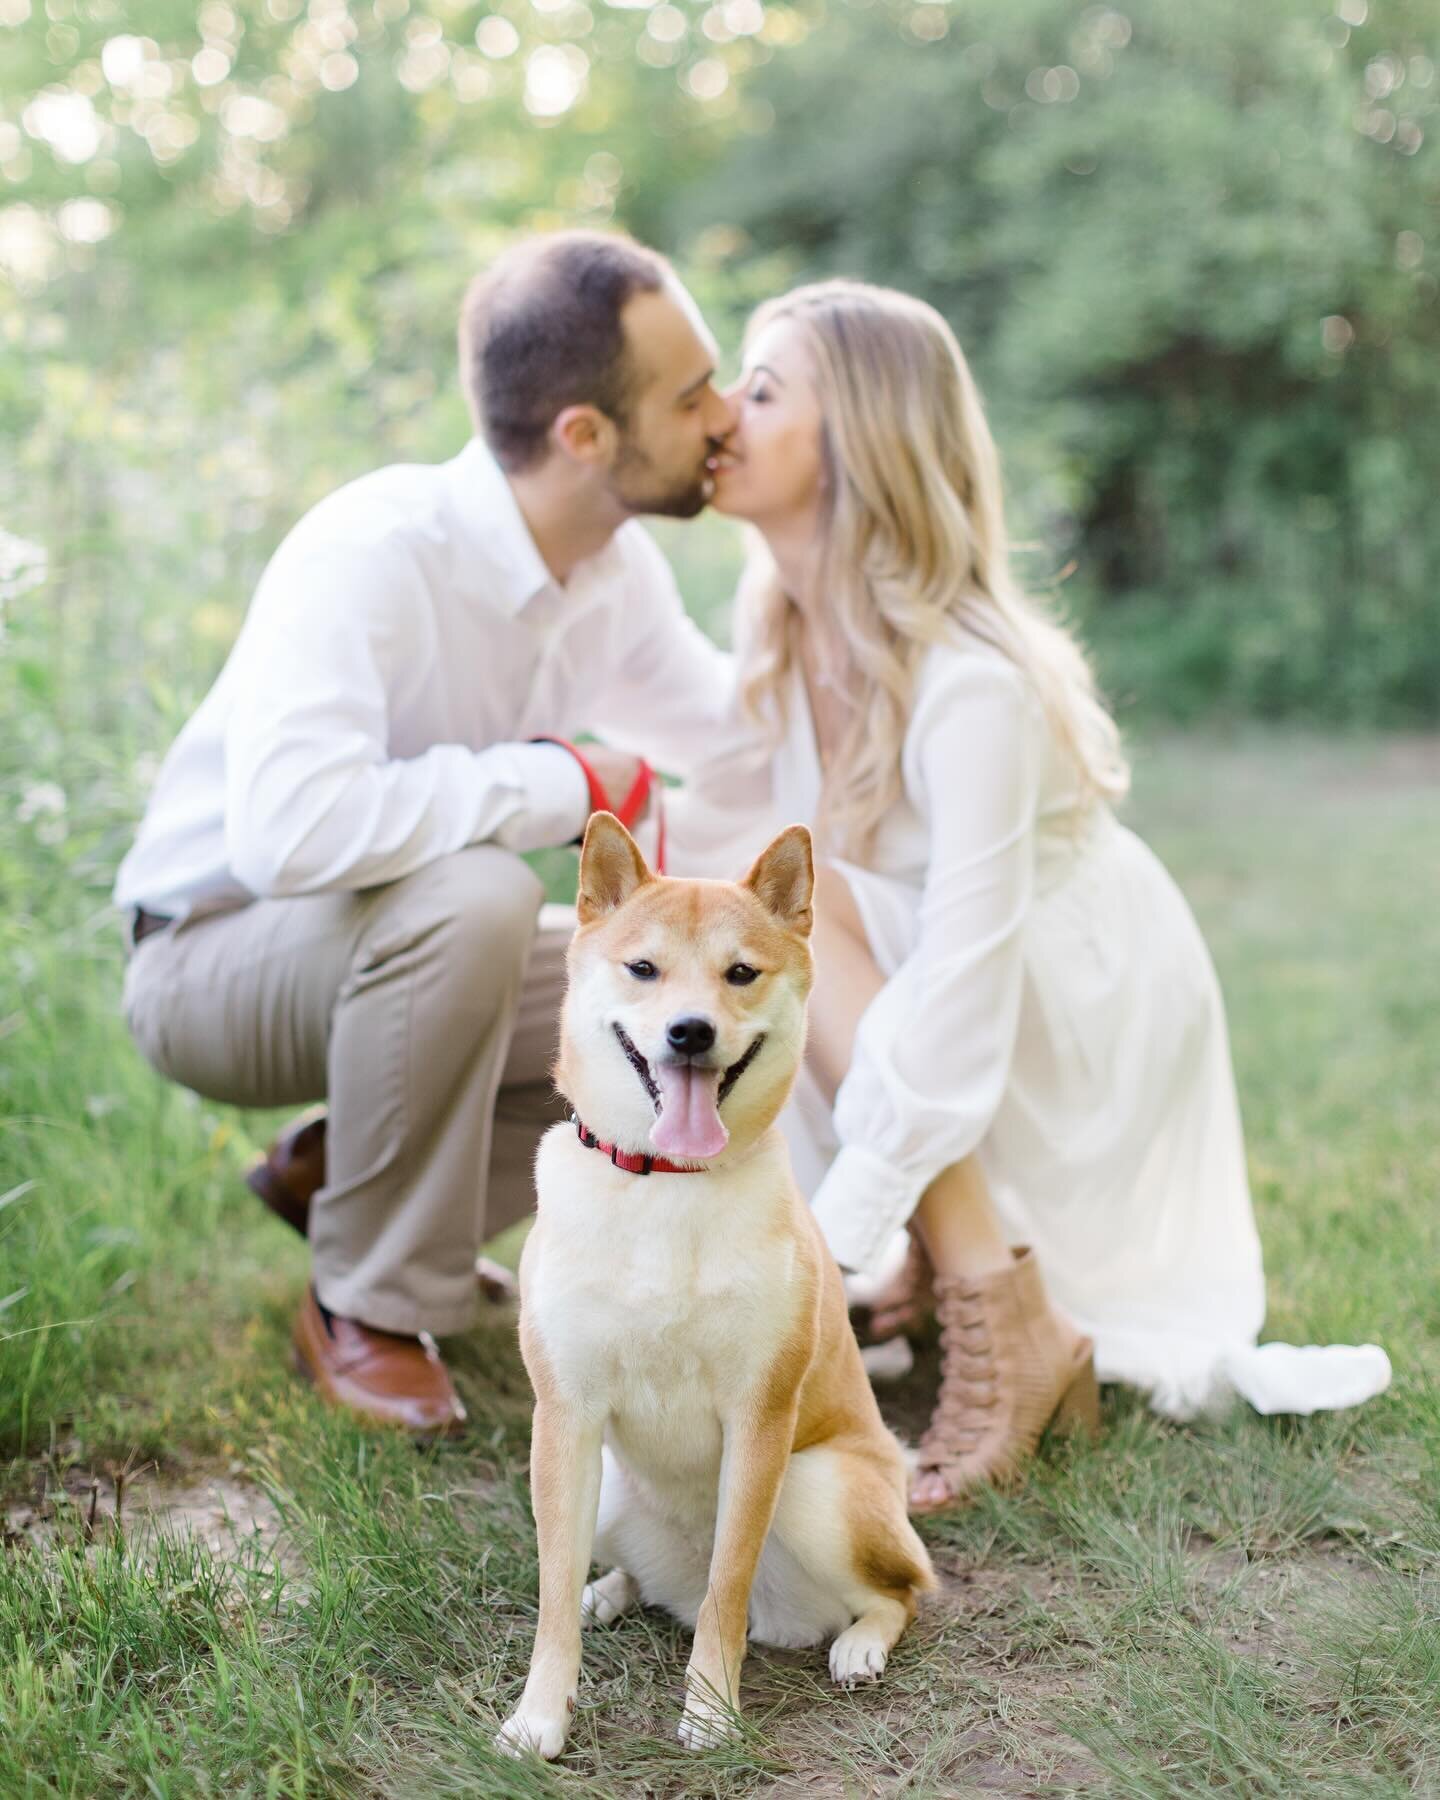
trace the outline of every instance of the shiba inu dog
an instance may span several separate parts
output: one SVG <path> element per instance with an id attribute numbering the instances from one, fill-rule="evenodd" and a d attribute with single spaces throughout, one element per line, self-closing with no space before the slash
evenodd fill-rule
<path id="1" fill-rule="evenodd" d="M 540 1565 L 539 1624 L 524 1694 L 496 1741 L 552 1759 L 563 1749 L 576 1703 L 583 1625 L 609 1623 L 638 1599 L 667 1609 L 695 1630 L 679 1737 L 691 1747 L 732 1735 L 747 1637 L 783 1648 L 830 1643 L 829 1669 L 839 1685 L 875 1680 L 933 1578 L 926 1551 L 908 1521 L 901 1449 L 882 1423 L 847 1315 L 840 1275 L 795 1184 L 777 1122 L 804 1048 L 813 872 L 809 832 L 796 825 L 776 837 L 740 884 L 655 877 L 617 819 L 595 815 L 585 837 L 556 1078 L 576 1121 L 546 1133 L 537 1158 L 538 1216 L 521 1260 L 521 1343 L 536 1396 L 531 1471 Z M 586 1585 L 592 1556 L 610 1571 Z"/>

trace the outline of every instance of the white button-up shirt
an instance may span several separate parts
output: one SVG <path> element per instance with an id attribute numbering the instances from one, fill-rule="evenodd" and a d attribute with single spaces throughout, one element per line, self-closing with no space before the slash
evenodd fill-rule
<path id="1" fill-rule="evenodd" d="M 640 524 L 627 522 L 602 551 L 577 566 L 563 589 L 551 578 L 498 463 L 478 438 L 447 464 L 391 466 L 351 483 L 315 506 L 283 541 L 263 574 L 239 637 L 218 680 L 165 757 L 137 840 L 118 873 L 116 904 L 178 917 L 267 897 L 364 888 L 391 881 L 474 842 L 493 841 L 519 852 L 571 841 L 583 827 L 589 800 L 580 766 L 562 748 L 527 741 L 544 733 L 569 738 L 587 731 L 680 775 L 692 768 L 728 714 L 733 694 L 733 664 L 685 615 L 666 559 Z"/>

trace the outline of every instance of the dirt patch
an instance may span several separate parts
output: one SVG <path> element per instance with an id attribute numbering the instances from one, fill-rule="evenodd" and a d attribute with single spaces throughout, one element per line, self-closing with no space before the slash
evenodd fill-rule
<path id="1" fill-rule="evenodd" d="M 199 1542 L 218 1560 L 232 1563 L 257 1552 L 289 1574 L 298 1570 L 298 1558 L 285 1533 L 279 1513 L 263 1491 L 232 1476 L 216 1475 L 185 1483 L 168 1480 L 152 1467 L 115 1475 L 75 1467 L 57 1476 L 53 1470 L 42 1470 L 29 1497 L 6 1504 L 3 1516 L 3 1541 L 7 1549 L 33 1548 L 44 1552 L 59 1541 L 95 1544 L 114 1540 L 120 1534 L 141 1554 L 160 1537 L 184 1536 Z"/>
<path id="2" fill-rule="evenodd" d="M 1328 1543 L 1308 1545 L 1302 1553 L 1277 1564 L 1252 1565 L 1247 1574 L 1246 1600 L 1251 1618 L 1216 1634 L 1233 1653 L 1254 1659 L 1278 1672 L 1303 1673 L 1313 1665 L 1317 1627 L 1323 1639 L 1325 1614 L 1346 1610 L 1365 1594 L 1377 1591 L 1384 1583 L 1383 1571 L 1357 1550 Z"/>
<path id="3" fill-rule="evenodd" d="M 978 1567 L 941 1552 L 935 1556 L 941 1588 L 926 1600 L 912 1637 L 875 1690 L 857 1690 L 855 1704 L 883 1721 L 893 1762 L 867 1764 L 863 1790 L 847 1772 L 817 1786 L 810 1770 L 775 1788 L 775 1793 L 836 1795 L 918 1793 L 1031 1796 L 1094 1790 L 1103 1772 L 1084 1747 L 1067 1735 L 1056 1717 L 1089 1686 L 1083 1653 L 1074 1645 L 1046 1644 L 1033 1632 L 1034 1615 L 1075 1585 L 1072 1576 L 1036 1566 Z M 821 1761 L 825 1752 L 817 1744 L 810 1754 Z M 801 1723 L 802 1741 L 813 1741 Z"/>
<path id="4" fill-rule="evenodd" d="M 912 1345 L 914 1363 L 903 1379 L 888 1381 L 877 1387 L 876 1392 L 886 1424 L 899 1436 L 903 1444 L 912 1445 L 918 1443 L 928 1427 L 940 1384 L 940 1350 L 937 1331 L 932 1327 L 926 1331 L 919 1342 Z"/>

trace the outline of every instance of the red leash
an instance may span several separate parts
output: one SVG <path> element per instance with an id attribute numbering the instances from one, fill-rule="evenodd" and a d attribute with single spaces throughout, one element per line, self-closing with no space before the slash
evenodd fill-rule
<path id="1" fill-rule="evenodd" d="M 630 831 L 653 794 L 658 832 L 655 868 L 657 873 L 664 874 L 666 861 L 666 831 L 663 798 L 665 785 L 659 781 L 652 766 L 642 757 L 636 778 L 625 798 L 618 805 L 612 800 L 594 767 L 579 747 L 567 740 L 549 735 L 535 738 L 531 741 L 552 743 L 568 751 L 581 767 L 587 782 L 591 811 L 609 811 Z"/>

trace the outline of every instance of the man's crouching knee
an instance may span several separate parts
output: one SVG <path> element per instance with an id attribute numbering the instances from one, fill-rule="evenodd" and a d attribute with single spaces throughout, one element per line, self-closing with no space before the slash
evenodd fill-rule
<path id="1" fill-rule="evenodd" d="M 410 966 L 421 980 L 420 1001 L 430 1023 L 440 1016 L 483 1029 L 512 1004 L 522 981 L 544 895 L 543 885 L 521 857 L 493 845 L 475 845 L 439 859 L 387 888 L 359 948 L 357 978 L 363 980 L 396 961 Z"/>

